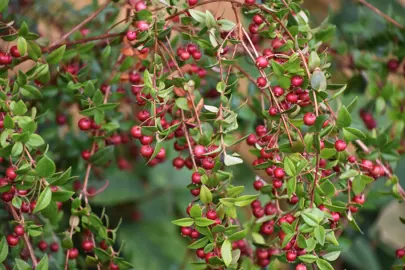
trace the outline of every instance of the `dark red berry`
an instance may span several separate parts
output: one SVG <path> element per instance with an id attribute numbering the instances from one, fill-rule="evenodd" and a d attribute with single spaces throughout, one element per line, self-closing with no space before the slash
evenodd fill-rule
<path id="1" fill-rule="evenodd" d="M 192 183 L 197 184 L 197 185 L 201 184 L 201 174 L 197 172 L 194 172 L 192 175 Z"/>
<path id="2" fill-rule="evenodd" d="M 42 251 L 45 251 L 47 249 L 48 245 L 45 241 L 41 240 L 38 244 L 38 248 Z"/>
<path id="3" fill-rule="evenodd" d="M 86 118 L 81 118 L 78 123 L 78 127 L 83 131 L 86 131 L 90 129 L 91 127 L 92 121 L 90 119 Z"/>
<path id="4" fill-rule="evenodd" d="M 24 235 L 24 227 L 21 225 L 16 225 L 14 228 L 14 232 L 17 236 L 21 236 Z"/>
<path id="5" fill-rule="evenodd" d="M 14 247 L 14 246 L 18 245 L 19 241 L 19 237 L 13 234 L 9 234 L 11 235 L 8 235 L 6 239 L 7 239 L 7 242 L 10 247 Z"/>
<path id="6" fill-rule="evenodd" d="M 314 125 L 317 117 L 316 116 L 316 115 L 311 112 L 308 112 L 304 115 L 303 120 L 305 125 L 310 126 Z"/>
<path id="7" fill-rule="evenodd" d="M 295 250 L 291 250 L 287 251 L 286 255 L 286 259 L 290 262 L 292 262 L 296 260 L 297 256 L 297 254 Z"/>
<path id="8" fill-rule="evenodd" d="M 257 181 L 254 181 L 253 185 L 255 189 L 259 191 L 264 185 L 263 181 L 259 180 L 255 180 Z"/>
<path id="9" fill-rule="evenodd" d="M 304 80 L 301 76 L 293 76 L 291 79 L 291 85 L 295 87 L 299 87 L 303 84 Z"/>
<path id="10" fill-rule="evenodd" d="M 89 240 L 84 240 L 82 243 L 82 248 L 84 252 L 90 252 L 94 249 L 94 245 L 93 241 Z"/>
<path id="11" fill-rule="evenodd" d="M 72 248 L 67 251 L 68 257 L 71 260 L 73 260 L 77 258 L 79 254 L 79 252 L 77 248 Z"/>
<path id="12" fill-rule="evenodd" d="M 347 146 L 346 142 L 342 140 L 337 140 L 335 143 L 335 149 L 339 152 L 346 150 Z"/>

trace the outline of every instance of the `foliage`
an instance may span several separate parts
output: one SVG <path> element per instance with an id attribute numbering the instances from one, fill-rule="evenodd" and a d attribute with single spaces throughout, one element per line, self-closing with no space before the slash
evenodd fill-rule
<path id="1" fill-rule="evenodd" d="M 349 226 L 362 233 L 357 221 L 357 213 L 374 190 L 396 200 L 405 200 L 405 192 L 398 177 L 393 172 L 403 150 L 404 137 L 403 85 L 392 80 L 391 73 L 403 77 L 400 71 L 404 31 L 384 22 L 384 28 L 375 36 L 352 23 L 346 26 L 350 34 L 356 33 L 356 43 L 335 34 L 337 29 L 326 21 L 316 28 L 310 24 L 308 12 L 295 1 L 268 1 L 260 4 L 250 1 L 222 0 L 232 7 L 236 21 L 217 18 L 209 11 L 196 8 L 214 1 L 178 3 L 121 2 L 117 1 L 90 5 L 77 14 L 82 20 L 66 22 L 68 30 L 60 39 L 51 41 L 39 36 L 33 19 L 27 20 L 13 8 L 28 3 L 10 3 L 0 0 L 4 21 L 0 30 L 2 40 L 10 43 L 10 50 L 0 53 L 0 95 L 1 117 L 0 152 L 3 177 L 0 181 L 6 224 L 1 228 L 0 261 L 4 266 L 19 269 L 82 269 L 89 267 L 116 269 L 165 269 L 170 265 L 184 265 L 192 257 L 191 268 L 196 269 L 279 269 L 281 263 L 292 263 L 299 269 L 334 269 L 333 263 L 347 250 L 347 235 L 354 234 Z M 330 58 L 351 55 L 349 85 L 333 83 Z M 361 117 L 367 129 L 357 121 L 358 104 L 344 93 L 358 80 L 362 81 L 370 101 L 362 104 Z M 391 47 L 373 42 L 379 35 L 397 38 Z M 384 115 L 389 121 L 379 131 L 372 112 Z M 123 210 L 129 206 L 135 210 L 129 215 L 137 224 L 132 226 Z M 59 7 L 69 14 L 75 14 L 63 0 Z M 364 251 L 367 245 L 363 239 L 352 243 Z M 117 22 L 120 10 L 126 10 L 127 18 Z M 33 63 L 27 71 L 20 67 L 29 60 Z M 405 249 L 398 249 L 396 255 L 404 260 Z M 346 40 L 334 49 L 335 45 L 340 37 Z M 75 110 L 80 112 L 80 119 L 75 120 Z M 151 262 L 155 256 L 162 260 Z"/>

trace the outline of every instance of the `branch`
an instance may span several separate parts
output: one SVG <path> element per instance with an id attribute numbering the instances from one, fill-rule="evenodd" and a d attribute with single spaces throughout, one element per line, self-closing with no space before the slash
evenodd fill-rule
<path id="1" fill-rule="evenodd" d="M 32 261 L 33 263 L 34 268 L 38 265 L 37 258 L 36 259 L 35 253 L 30 242 L 28 235 L 26 232 L 24 232 L 23 239 L 28 250 Z M 14 219 L 19 223 L 23 220 L 21 219 L 13 205 L 10 203 L 8 203 L 8 205 L 10 209 Z"/>
<path id="2" fill-rule="evenodd" d="M 367 0 L 355 0 L 358 2 L 361 4 L 362 4 L 371 10 L 378 15 L 382 17 L 387 21 L 393 24 L 399 28 L 401 29 L 405 29 L 403 28 L 405 27 L 392 18 L 384 13 L 374 6 L 366 1 Z"/>
<path id="3" fill-rule="evenodd" d="M 52 43 L 51 46 L 55 46 L 61 43 L 65 40 L 73 33 L 81 28 L 86 24 L 92 20 L 100 13 L 109 5 L 111 1 L 108 1 L 105 3 L 97 10 L 92 14 L 80 23 L 69 31 L 69 32 L 64 35 L 58 40 Z"/>

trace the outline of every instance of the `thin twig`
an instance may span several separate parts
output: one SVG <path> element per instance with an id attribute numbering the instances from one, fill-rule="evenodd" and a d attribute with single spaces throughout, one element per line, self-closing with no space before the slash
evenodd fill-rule
<path id="1" fill-rule="evenodd" d="M 399 23 L 395 20 L 381 11 L 377 8 L 371 4 L 364 0 L 354 0 L 365 6 L 371 10 L 378 15 L 382 17 L 387 21 L 393 24 L 399 28 L 402 29 L 404 29 L 404 26 Z"/>
<path id="2" fill-rule="evenodd" d="M 80 23 L 73 28 L 67 33 L 64 35 L 58 40 L 52 43 L 51 46 L 53 46 L 57 45 L 61 43 L 65 40 L 73 33 L 81 28 L 85 25 L 92 20 L 100 13 L 109 5 L 111 1 L 108 1 L 101 6 L 92 14 Z"/>
<path id="3" fill-rule="evenodd" d="M 35 253 L 29 240 L 28 234 L 25 232 L 24 231 L 23 239 L 28 250 L 32 261 L 33 263 L 34 268 L 38 265 L 37 258 L 36 259 Z M 22 220 L 14 207 L 11 203 L 8 203 L 8 205 L 10 209 L 14 219 L 19 223 L 21 223 Z"/>

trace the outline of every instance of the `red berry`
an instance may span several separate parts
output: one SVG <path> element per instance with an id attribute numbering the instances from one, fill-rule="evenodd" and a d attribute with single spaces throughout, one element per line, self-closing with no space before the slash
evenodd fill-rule
<path id="1" fill-rule="evenodd" d="M 198 231 L 194 230 L 193 230 L 190 235 L 191 238 L 195 239 L 199 238 L 200 234 Z"/>
<path id="2" fill-rule="evenodd" d="M 344 151 L 347 147 L 346 143 L 342 140 L 337 140 L 335 143 L 335 149 L 339 152 Z"/>
<path id="3" fill-rule="evenodd" d="M 177 158 L 173 159 L 173 163 L 172 161 L 173 166 L 177 169 L 179 169 L 183 168 L 185 162 L 183 158 L 179 157 L 175 157 Z"/>
<path id="4" fill-rule="evenodd" d="M 256 199 L 257 200 L 255 200 L 251 203 L 251 207 L 254 208 L 260 208 L 261 206 L 261 202 L 260 201 Z"/>
<path id="5" fill-rule="evenodd" d="M 202 259 L 206 258 L 205 257 L 205 253 L 203 248 L 199 248 L 201 249 L 197 249 L 196 252 L 197 257 L 201 258 Z"/>
<path id="6" fill-rule="evenodd" d="M 279 179 L 283 179 L 285 175 L 285 173 L 284 169 L 278 167 L 274 169 L 273 174 L 275 178 Z"/>
<path id="7" fill-rule="evenodd" d="M 194 172 L 192 175 L 192 183 L 197 184 L 197 185 L 201 184 L 201 174 L 197 173 L 199 172 Z"/>
<path id="8" fill-rule="evenodd" d="M 48 245 L 45 241 L 41 240 L 38 244 L 38 248 L 42 251 L 45 251 L 47 249 Z"/>
<path id="9" fill-rule="evenodd" d="M 396 257 L 399 258 L 403 258 L 405 255 L 405 249 L 403 248 L 399 249 L 397 249 L 396 252 Z"/>
<path id="10" fill-rule="evenodd" d="M 350 163 L 355 163 L 356 161 L 356 157 L 354 156 L 350 156 L 349 155 L 348 160 Z"/>
<path id="11" fill-rule="evenodd" d="M 255 14 L 252 19 L 252 20 L 255 24 L 260 26 L 264 21 L 262 17 L 260 15 L 256 14 Z"/>
<path id="12" fill-rule="evenodd" d="M 258 87 L 263 88 L 265 87 L 267 83 L 267 79 L 264 77 L 259 77 L 256 82 Z"/>
<path id="13" fill-rule="evenodd" d="M 12 46 L 10 49 L 10 53 L 13 57 L 17 58 L 22 56 L 21 55 L 19 51 L 18 50 L 17 46 Z"/>
<path id="14" fill-rule="evenodd" d="M 209 259 L 215 256 L 216 256 L 214 252 L 210 252 L 205 255 L 205 259 L 206 263 L 209 263 Z"/>
<path id="15" fill-rule="evenodd" d="M 68 258 L 71 260 L 73 260 L 77 258 L 79 254 L 79 253 L 78 249 L 74 248 L 72 248 L 67 251 L 68 255 Z"/>
<path id="16" fill-rule="evenodd" d="M 13 234 L 9 234 L 11 235 L 8 235 L 6 239 L 7 239 L 7 242 L 10 247 L 13 247 L 17 245 L 19 241 L 19 237 Z"/>
<path id="17" fill-rule="evenodd" d="M 213 209 L 211 209 L 207 211 L 206 216 L 208 219 L 215 220 L 217 218 L 217 214 L 215 210 Z"/>
<path id="18" fill-rule="evenodd" d="M 181 227 L 181 234 L 184 236 L 189 236 L 191 234 L 192 230 L 190 227 Z"/>
<path id="19" fill-rule="evenodd" d="M 314 125 L 317 117 L 316 116 L 316 115 L 311 112 L 308 112 L 304 115 L 303 120 L 305 125 L 310 126 Z"/>
<path id="20" fill-rule="evenodd" d="M 109 266 L 109 270 L 119 270 L 119 265 L 115 264 L 116 263 L 111 262 Z"/>
<path id="21" fill-rule="evenodd" d="M 260 218 L 264 216 L 265 212 L 264 214 L 264 209 L 262 208 L 254 208 L 253 210 L 253 214 L 256 218 Z"/>
<path id="22" fill-rule="evenodd" d="M 268 65 L 269 64 L 267 58 L 264 56 L 260 56 L 256 58 L 256 66 L 260 68 L 266 68 Z"/>
<path id="23" fill-rule="evenodd" d="M 387 64 L 388 69 L 392 72 L 396 72 L 400 64 L 400 62 L 396 59 L 390 59 Z"/>
<path id="24" fill-rule="evenodd" d="M 135 31 L 127 31 L 126 36 L 129 41 L 132 41 L 136 39 L 137 35 Z"/>
<path id="25" fill-rule="evenodd" d="M 194 154 L 194 156 L 198 158 L 202 158 L 206 152 L 206 148 L 204 146 L 200 145 L 196 145 L 193 150 Z"/>
<path id="26" fill-rule="evenodd" d="M 331 216 L 332 214 L 332 219 L 334 222 L 338 222 L 340 219 L 340 214 L 337 212 L 332 212 Z"/>
<path id="27" fill-rule="evenodd" d="M 280 88 L 282 87 L 276 86 L 272 89 L 272 91 L 276 97 L 279 97 L 283 95 L 284 93 L 284 89 Z"/>
<path id="28" fill-rule="evenodd" d="M 257 143 L 257 138 L 255 134 L 253 134 L 253 133 L 249 135 L 246 139 L 247 144 L 252 146 L 255 145 L 256 141 Z"/>
<path id="29" fill-rule="evenodd" d="M 146 4 L 144 1 L 138 1 L 135 5 L 135 10 L 138 12 L 142 10 L 143 10 L 147 9 L 147 5 Z"/>
<path id="30" fill-rule="evenodd" d="M 197 61 L 201 59 L 202 55 L 203 54 L 199 51 L 197 51 L 193 53 L 192 54 L 193 59 Z"/>
<path id="31" fill-rule="evenodd" d="M 363 205 L 365 202 L 365 195 L 363 194 L 359 194 L 361 195 L 357 195 L 353 197 L 353 202 L 354 202 L 358 204 Z"/>
<path id="32" fill-rule="evenodd" d="M 24 227 L 21 225 L 16 225 L 14 229 L 14 233 L 18 236 L 20 236 L 24 235 Z"/>
<path id="33" fill-rule="evenodd" d="M 294 104 L 296 104 L 298 101 L 298 95 L 293 92 L 291 92 L 286 95 L 286 100 L 291 103 Z"/>
<path id="34" fill-rule="evenodd" d="M 257 181 L 254 181 L 253 185 L 255 189 L 259 191 L 264 185 L 263 181 L 259 180 L 255 180 Z"/>
<path id="35" fill-rule="evenodd" d="M 277 189 L 282 187 L 283 183 L 281 180 L 275 179 L 274 179 L 272 184 L 273 186 L 273 188 Z"/>
<path id="36" fill-rule="evenodd" d="M 94 245 L 93 241 L 89 240 L 86 240 L 82 242 L 82 249 L 86 252 L 90 252 L 94 249 Z"/>
<path id="37" fill-rule="evenodd" d="M 253 34 L 257 34 L 258 32 L 259 26 L 253 23 L 251 24 L 250 24 L 248 28 L 250 33 Z"/>
<path id="38" fill-rule="evenodd" d="M 213 169 L 215 165 L 215 160 L 210 157 L 205 157 L 202 161 L 202 167 L 205 169 L 209 170 Z"/>
<path id="39" fill-rule="evenodd" d="M 286 259 L 290 262 L 292 262 L 296 260 L 297 256 L 297 254 L 295 250 L 291 250 L 287 251 L 286 255 Z"/>
<path id="40" fill-rule="evenodd" d="M 180 59 L 180 60 L 185 61 L 189 59 L 191 55 L 190 54 L 189 52 L 185 51 L 184 51 L 179 55 Z"/>
<path id="41" fill-rule="evenodd" d="M 274 106 L 273 106 L 269 108 L 269 112 L 268 110 L 270 116 L 277 116 L 278 114 L 278 109 Z"/>
<path id="42" fill-rule="evenodd" d="M 59 250 L 59 246 L 58 243 L 55 242 L 51 244 L 50 248 L 52 252 L 57 252 Z"/>
<path id="43" fill-rule="evenodd" d="M 260 228 L 260 232 L 265 235 L 269 235 L 273 233 L 274 231 L 274 227 L 272 222 L 266 222 L 262 224 Z"/>
<path id="44" fill-rule="evenodd" d="M 288 200 L 289 204 L 294 205 L 298 203 L 299 199 L 299 197 L 297 195 L 293 194 L 289 200 L 289 202 Z"/>
<path id="45" fill-rule="evenodd" d="M 307 267 L 303 264 L 298 264 L 295 269 L 296 270 L 307 270 Z"/>
<path id="46" fill-rule="evenodd" d="M 200 188 L 195 188 L 197 189 L 194 189 L 190 191 L 193 196 L 198 196 L 200 193 Z"/>
<path id="47" fill-rule="evenodd" d="M 291 85 L 295 87 L 300 87 L 303 83 L 304 81 L 303 77 L 299 76 L 293 76 L 291 79 Z"/>
<path id="48" fill-rule="evenodd" d="M 254 0 L 245 0 L 245 4 L 247 5 L 251 5 L 255 4 L 256 1 Z"/>
<path id="49" fill-rule="evenodd" d="M 88 160 L 90 158 L 91 154 L 92 153 L 88 150 L 85 150 L 81 152 L 81 155 L 84 160 Z"/>
<path id="50" fill-rule="evenodd" d="M 137 21 L 136 24 L 136 26 L 139 30 L 140 31 L 142 32 L 148 30 L 149 28 L 149 24 L 145 21 Z"/>
<path id="51" fill-rule="evenodd" d="M 91 127 L 92 121 L 90 119 L 86 118 L 81 118 L 78 123 L 78 127 L 83 131 L 86 131 L 90 129 Z"/>
<path id="52" fill-rule="evenodd" d="M 274 40 L 273 38 L 272 45 L 273 49 L 276 50 L 285 44 L 285 41 L 281 39 L 277 38 L 275 38 Z"/>
<path id="53" fill-rule="evenodd" d="M 17 176 L 17 175 L 14 168 L 13 167 L 8 167 L 6 170 L 6 174 L 5 172 L 6 176 L 10 179 L 8 180 L 12 180 L 10 181 L 14 180 Z"/>
<path id="54" fill-rule="evenodd" d="M 152 155 L 154 151 L 154 149 L 149 145 L 142 145 L 141 149 L 140 150 L 141 155 L 146 158 L 150 158 Z"/>
<path id="55" fill-rule="evenodd" d="M 193 6 L 197 4 L 198 2 L 198 0 L 187 0 L 189 5 L 189 6 Z"/>

